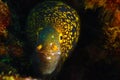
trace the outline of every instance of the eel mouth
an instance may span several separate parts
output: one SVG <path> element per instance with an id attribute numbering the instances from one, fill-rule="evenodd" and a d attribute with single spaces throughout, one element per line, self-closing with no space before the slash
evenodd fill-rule
<path id="1" fill-rule="evenodd" d="M 55 68 L 56 70 L 58 63 L 59 65 L 60 59 L 60 52 L 55 52 L 55 53 L 43 50 L 44 51 L 40 51 L 38 54 L 39 60 L 40 60 L 39 67 L 41 73 L 44 74 L 51 74 L 54 70 L 55 72 Z"/>
<path id="2" fill-rule="evenodd" d="M 46 62 L 51 62 L 52 61 L 53 62 L 59 59 L 60 57 L 60 52 L 59 51 L 57 52 L 52 52 L 44 50 L 42 52 L 41 50 L 38 54 L 38 58 L 39 57 L 41 61 Z"/>

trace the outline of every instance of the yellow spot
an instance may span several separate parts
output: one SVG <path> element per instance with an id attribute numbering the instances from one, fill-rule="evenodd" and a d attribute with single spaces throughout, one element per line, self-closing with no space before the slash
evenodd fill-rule
<path id="1" fill-rule="evenodd" d="M 65 20 L 69 23 L 71 22 L 69 19 Z"/>
<path id="2" fill-rule="evenodd" d="M 71 36 L 73 33 L 74 32 L 70 32 Z"/>
<path id="3" fill-rule="evenodd" d="M 67 36 L 68 35 L 64 35 L 65 39 Z"/>
<path id="4" fill-rule="evenodd" d="M 67 28 L 69 26 L 65 25 L 64 28 Z"/>
<path id="5" fill-rule="evenodd" d="M 65 58 L 68 57 L 68 54 L 65 54 Z"/>
<path id="6" fill-rule="evenodd" d="M 65 33 L 68 34 L 68 31 Z"/>
<path id="7" fill-rule="evenodd" d="M 38 52 L 42 47 L 41 43 L 40 45 L 38 45 L 36 49 L 37 49 Z"/>
<path id="8" fill-rule="evenodd" d="M 72 49 L 72 47 L 73 46 L 69 45 L 69 49 Z"/>

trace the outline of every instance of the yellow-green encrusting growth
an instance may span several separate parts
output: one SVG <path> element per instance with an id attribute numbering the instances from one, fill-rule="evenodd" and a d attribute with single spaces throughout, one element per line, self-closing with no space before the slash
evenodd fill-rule
<path id="1" fill-rule="evenodd" d="M 27 34 L 28 38 L 31 43 L 31 45 L 36 46 L 34 47 L 38 46 L 37 49 L 41 49 L 42 49 L 43 47 L 45 54 L 46 52 L 45 56 L 48 55 L 46 56 L 50 55 L 49 60 L 50 60 L 49 63 L 50 64 L 50 62 L 57 63 L 54 61 L 56 61 L 60 59 L 56 59 L 56 56 L 52 57 L 51 58 L 51 54 L 47 54 L 50 52 L 50 49 L 53 51 L 51 52 L 56 52 L 60 54 L 61 55 L 59 55 L 61 59 L 65 60 L 69 55 L 69 54 L 74 47 L 78 41 L 79 34 L 80 28 L 80 22 L 79 17 L 77 13 L 74 9 L 67 5 L 61 2 L 55 1 L 47 1 L 43 3 L 36 6 L 31 12 L 28 18 L 27 26 Z M 49 46 L 53 44 L 56 44 L 51 47 L 53 48 L 50 48 L 49 49 L 48 44 L 51 43 Z M 47 64 L 46 65 L 50 67 L 51 66 Z M 47 48 L 47 51 L 44 50 L 46 50 L 45 48 Z M 46 61 L 43 63 L 47 63 Z M 41 50 L 42 52 L 43 54 L 43 51 Z M 58 63 L 60 61 L 56 62 Z M 42 59 L 41 61 L 43 61 Z M 45 47 L 44 46 L 45 44 Z M 60 50 L 60 53 L 59 52 Z"/>

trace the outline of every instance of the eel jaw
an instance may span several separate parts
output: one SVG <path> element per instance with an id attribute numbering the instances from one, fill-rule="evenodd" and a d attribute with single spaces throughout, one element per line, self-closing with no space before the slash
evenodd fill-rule
<path id="1" fill-rule="evenodd" d="M 48 75 L 55 71 L 55 70 L 57 67 L 59 63 L 61 56 L 61 52 L 59 48 L 58 50 L 54 52 L 52 50 L 46 49 L 48 50 L 42 50 L 38 53 L 37 54 L 40 61 L 39 66 L 40 64 L 39 69 L 41 74 L 42 73 L 44 75 Z"/>

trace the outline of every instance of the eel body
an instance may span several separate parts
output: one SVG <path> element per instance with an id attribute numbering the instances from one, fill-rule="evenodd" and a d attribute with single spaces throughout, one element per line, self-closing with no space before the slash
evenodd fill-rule
<path id="1" fill-rule="evenodd" d="M 33 54 L 37 55 L 39 64 L 39 69 L 42 74 L 50 74 L 55 71 L 56 67 L 57 69 L 58 64 L 63 63 L 70 54 L 72 50 L 73 50 L 75 46 L 78 41 L 79 34 L 80 28 L 80 22 L 79 17 L 77 13 L 74 9 L 67 5 L 61 2 L 55 1 L 48 1 L 41 3 L 34 7 L 32 11 L 30 13 L 28 17 L 27 24 L 27 36 L 30 43 L 34 48 L 35 49 L 35 53 Z"/>

